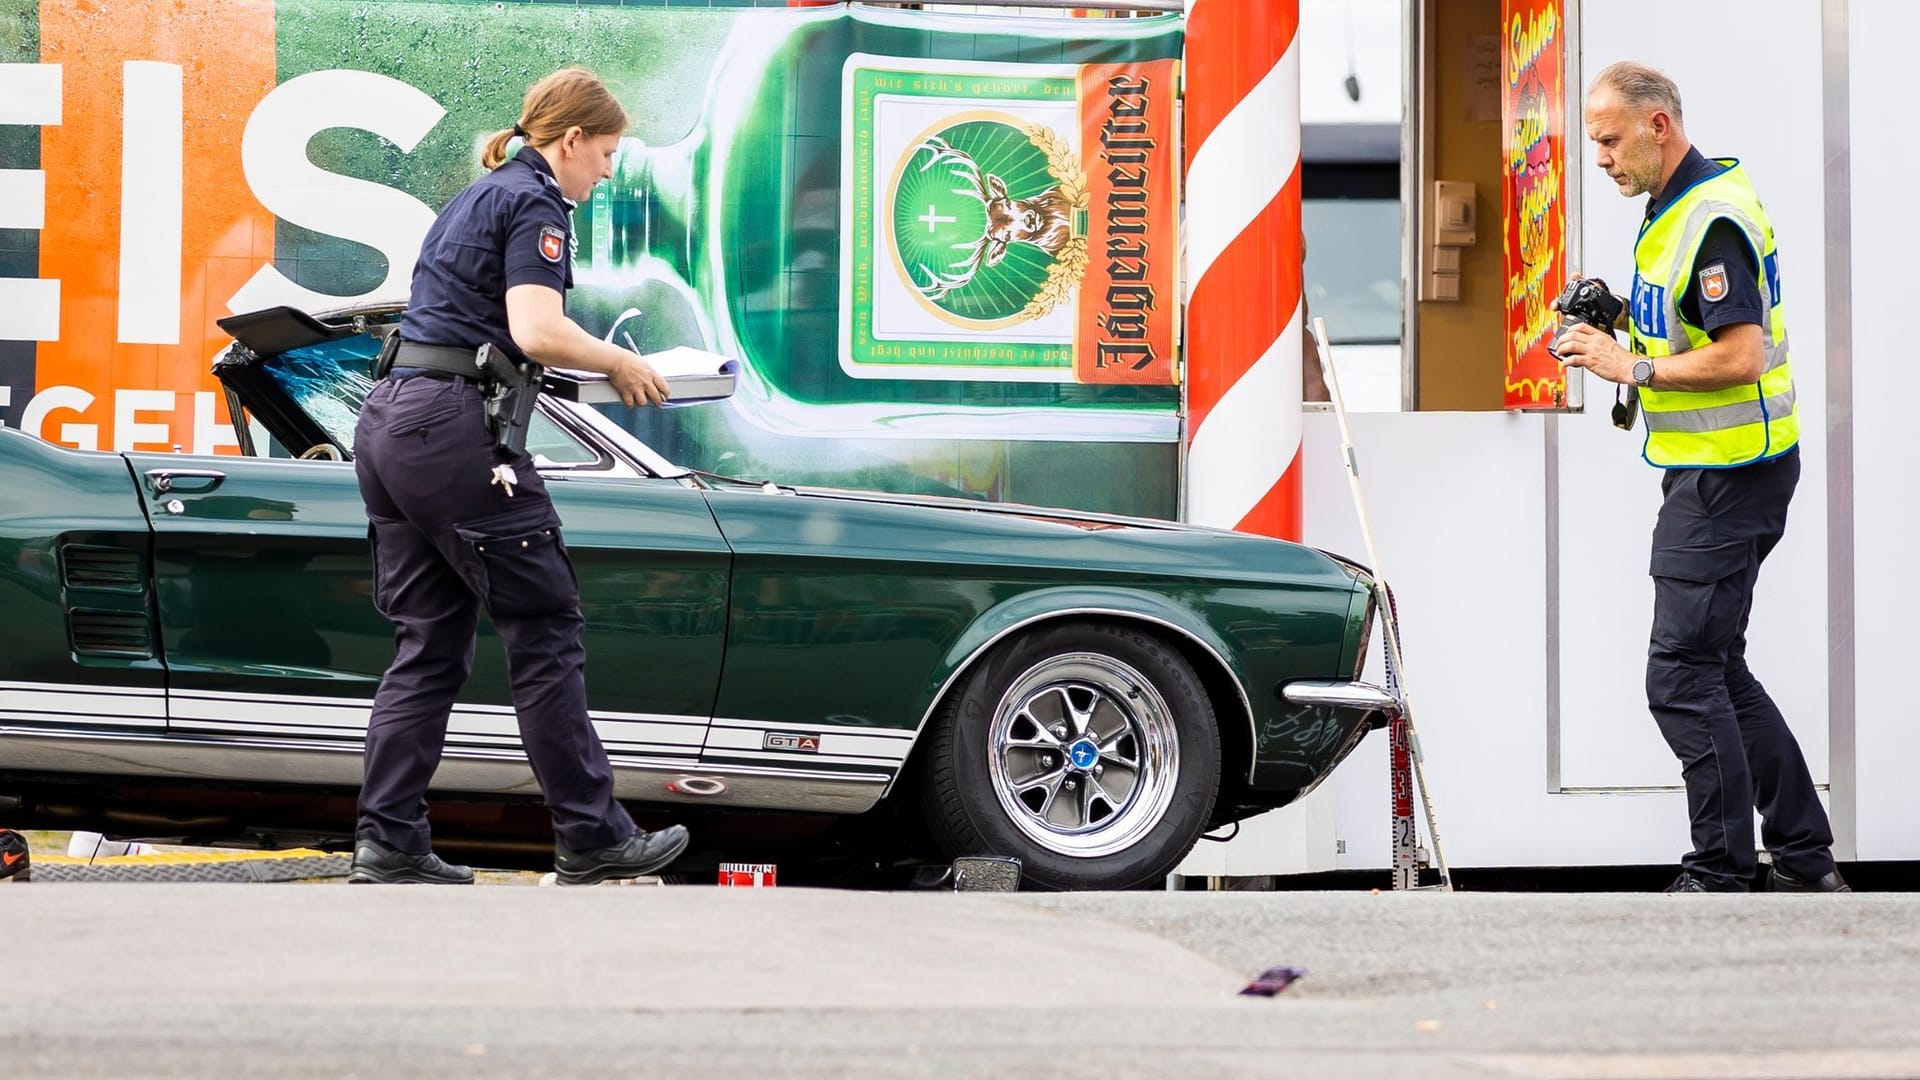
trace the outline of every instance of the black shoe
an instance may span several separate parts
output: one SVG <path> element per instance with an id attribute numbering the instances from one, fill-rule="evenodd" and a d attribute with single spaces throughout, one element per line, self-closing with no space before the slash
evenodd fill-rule
<path id="1" fill-rule="evenodd" d="M 348 878 L 349 883 L 472 885 L 474 878 L 471 867 L 449 864 L 431 852 L 420 855 L 408 854 L 371 838 L 360 838 L 356 842 Z"/>
<path id="2" fill-rule="evenodd" d="M 1714 891 L 1707 886 L 1704 882 L 1684 870 L 1663 892 L 1671 894 L 1682 893 L 1706 893 Z"/>
<path id="3" fill-rule="evenodd" d="M 30 848 L 23 834 L 10 829 L 0 829 L 0 881 L 31 882 L 31 859 Z"/>
<path id="4" fill-rule="evenodd" d="M 1770 869 L 1767 889 L 1772 892 L 1831 893 L 1852 892 L 1851 888 L 1844 880 L 1837 869 L 1815 880 L 1807 880 L 1795 877 L 1775 867 Z"/>
<path id="5" fill-rule="evenodd" d="M 684 852 L 689 842 L 689 833 L 684 826 L 675 825 L 654 832 L 638 831 L 619 844 L 589 851 L 572 852 L 556 842 L 556 881 L 562 885 L 590 885 L 609 880 L 637 878 L 665 868 Z"/>

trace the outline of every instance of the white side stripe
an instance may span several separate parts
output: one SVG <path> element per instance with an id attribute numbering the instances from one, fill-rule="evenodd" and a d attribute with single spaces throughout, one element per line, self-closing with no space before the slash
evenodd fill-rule
<path id="1" fill-rule="evenodd" d="M 117 687 L 15 682 L 0 682 L 0 714 L 19 721 L 45 720 L 54 717 L 80 717 L 118 724 L 143 727 L 163 727 L 166 720 L 166 703 L 163 691 L 158 688 Z"/>
<path id="2" fill-rule="evenodd" d="M 807 763 L 863 765 L 893 770 L 905 761 L 915 741 L 916 731 L 853 725 L 777 724 L 734 718 L 708 719 L 692 716 L 596 710 L 589 715 L 609 753 L 678 755 L 711 754 L 803 766 Z M 363 698 L 189 690 L 173 694 L 171 725 L 182 732 L 194 730 L 271 737 L 354 739 L 364 736 L 373 702 Z M 169 701 L 160 689 L 0 681 L 0 720 L 30 723 L 57 720 L 167 728 Z M 448 744 L 514 750 L 521 746 L 516 717 L 510 705 L 456 704 L 449 721 Z M 814 735 L 820 739 L 816 752 L 766 749 L 765 738 L 770 731 Z"/>
<path id="3" fill-rule="evenodd" d="M 916 733 L 911 729 L 883 728 L 860 725 L 841 725 L 803 722 L 779 723 L 731 718 L 716 718 L 711 722 L 714 729 L 737 729 L 755 731 L 789 731 L 822 734 L 841 734 L 882 738 L 912 740 Z"/>
<path id="4" fill-rule="evenodd" d="M 369 699 L 310 697 L 234 692 L 184 691 L 174 694 L 172 720 L 177 727 L 265 732 L 295 728 L 358 734 L 366 731 L 373 703 Z M 702 743 L 707 721 L 701 717 L 594 710 L 589 714 L 603 742 L 624 747 L 643 746 L 697 750 Z M 511 706 L 458 703 L 449 720 L 450 741 L 498 741 L 503 745 L 519 745 L 518 722 Z"/>

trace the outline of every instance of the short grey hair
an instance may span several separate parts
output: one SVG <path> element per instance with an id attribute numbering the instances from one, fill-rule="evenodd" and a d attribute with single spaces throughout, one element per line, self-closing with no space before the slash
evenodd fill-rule
<path id="1" fill-rule="evenodd" d="M 1593 88 L 1605 86 L 1615 91 L 1630 108 L 1639 113 L 1661 110 L 1667 112 L 1677 124 L 1683 124 L 1680 95 L 1675 82 L 1658 70 L 1646 65 L 1630 61 L 1621 61 L 1608 66 L 1594 79 Z"/>

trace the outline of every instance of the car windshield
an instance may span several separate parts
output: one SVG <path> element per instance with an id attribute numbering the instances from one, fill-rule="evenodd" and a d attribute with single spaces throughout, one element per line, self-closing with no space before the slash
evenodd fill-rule
<path id="1" fill-rule="evenodd" d="M 351 337 L 292 350 L 267 357 L 261 366 L 295 404 L 336 443 L 351 453 L 356 420 L 373 385 L 372 367 L 379 348 L 378 340 L 363 333 Z"/>
<path id="2" fill-rule="evenodd" d="M 370 333 L 272 354 L 263 360 L 261 368 L 305 414 L 351 457 L 357 419 L 375 382 L 371 373 L 381 345 Z M 569 433 L 542 412 L 534 412 L 527 435 L 527 449 L 540 467 L 589 468 L 607 464 L 601 452 Z M 590 407 L 555 402 L 591 428 L 602 438 L 616 445 L 656 476 L 683 476 L 686 471 L 664 459 L 609 418 Z"/>

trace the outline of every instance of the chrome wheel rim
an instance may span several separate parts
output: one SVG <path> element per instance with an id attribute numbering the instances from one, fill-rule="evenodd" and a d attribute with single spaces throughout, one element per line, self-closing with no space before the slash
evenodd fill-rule
<path id="1" fill-rule="evenodd" d="M 1129 849 L 1161 822 L 1171 800 L 1178 769 L 1178 738 L 1171 712 L 1159 691 L 1135 669 L 1113 658 L 1089 653 L 1072 653 L 1044 659 L 1015 680 L 1000 700 L 989 728 L 989 770 L 1001 808 L 1025 837 L 1049 851 L 1076 857 L 1098 857 Z"/>

